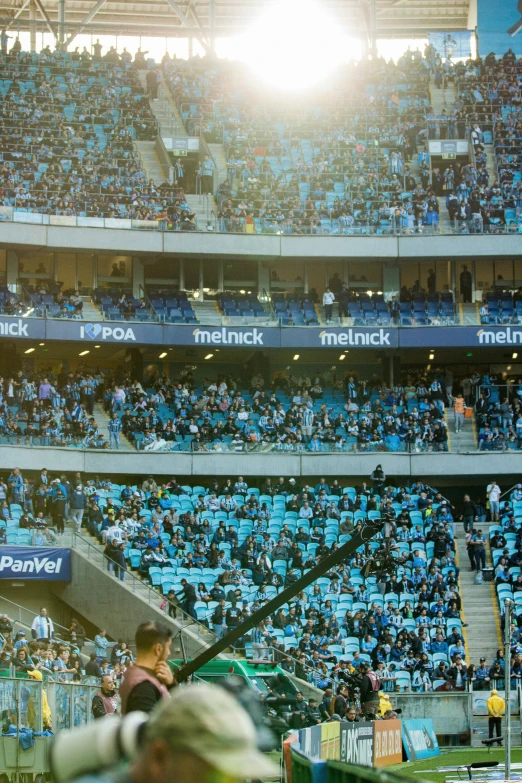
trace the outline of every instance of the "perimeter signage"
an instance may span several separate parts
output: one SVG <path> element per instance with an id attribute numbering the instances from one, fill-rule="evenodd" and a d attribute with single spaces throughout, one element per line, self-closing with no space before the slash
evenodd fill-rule
<path id="1" fill-rule="evenodd" d="M 0 320 L 0 339 L 66 340 L 87 343 L 113 343 L 131 345 L 142 345 L 230 347 L 250 349 L 279 348 L 339 349 L 354 350 L 392 350 L 400 348 L 420 348 L 522 346 L 522 327 L 506 326 L 377 327 L 287 327 L 183 325 L 131 322 L 86 322 L 66 319 L 12 318 L 3 316 Z"/>

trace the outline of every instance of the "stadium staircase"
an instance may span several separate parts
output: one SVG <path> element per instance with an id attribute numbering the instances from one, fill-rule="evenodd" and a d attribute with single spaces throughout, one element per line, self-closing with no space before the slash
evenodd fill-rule
<path id="1" fill-rule="evenodd" d="M 466 453 L 473 453 L 477 451 L 477 445 L 475 435 L 475 427 L 474 416 L 464 419 L 464 423 L 460 433 L 456 433 L 455 428 L 455 423 L 454 414 L 452 408 L 448 407 L 444 411 L 444 416 L 447 426 L 449 442 L 449 447 L 451 452 Z"/>
<path id="2" fill-rule="evenodd" d="M 51 591 L 76 611 L 96 626 L 106 629 L 112 638 L 134 639 L 135 629 L 140 623 L 153 619 L 165 622 L 172 627 L 174 638 L 172 649 L 172 658 L 181 658 L 180 639 L 181 634 L 187 657 L 193 657 L 208 647 L 213 641 L 213 634 L 203 626 L 188 619 L 170 618 L 161 608 L 162 596 L 129 570 L 125 576 L 125 581 L 121 582 L 108 572 L 102 546 L 85 533 L 75 536 L 72 552 L 72 571 L 75 577 L 71 583 L 49 583 Z"/>
<path id="3" fill-rule="evenodd" d="M 227 166 L 224 145 L 219 143 L 209 143 L 208 146 L 210 153 L 215 163 L 217 172 L 216 181 L 216 186 L 222 184 L 227 178 Z"/>
<path id="4" fill-rule="evenodd" d="M 184 138 L 188 135 L 186 131 L 180 114 L 167 86 L 163 82 L 159 85 L 157 101 L 150 101 L 150 106 L 160 128 L 160 132 L 163 137 L 167 136 Z M 147 88 L 146 83 L 146 71 L 140 71 L 139 76 L 145 92 Z"/>
<path id="5" fill-rule="evenodd" d="M 82 313 L 82 320 L 89 321 L 99 321 L 101 318 L 101 314 L 99 309 L 94 305 L 90 296 L 80 296 L 83 304 Z"/>
<path id="6" fill-rule="evenodd" d="M 481 584 L 475 584 L 476 572 L 470 570 L 470 565 L 466 549 L 464 526 L 460 523 L 456 524 L 456 534 L 460 568 L 459 583 L 463 612 L 463 621 L 469 625 L 464 629 L 465 645 L 467 650 L 468 662 L 472 662 L 478 665 L 481 657 L 485 657 L 487 664 L 491 665 L 498 648 L 502 647 L 497 608 L 497 600 L 493 582 L 485 582 Z M 488 549 L 488 560 L 491 560 Z M 488 525 L 483 525 L 484 530 Z"/>
<path id="7" fill-rule="evenodd" d="M 476 572 L 471 571 L 466 549 L 463 525 L 459 523 L 455 526 L 460 569 L 459 580 L 459 587 L 462 604 L 462 620 L 468 625 L 463 630 L 465 645 L 467 652 L 467 663 L 472 662 L 478 666 L 481 657 L 486 657 L 486 666 L 491 666 L 497 650 L 503 646 L 498 618 L 497 599 L 493 581 L 475 585 Z M 472 717 L 472 747 L 483 747 L 481 743 L 488 735 L 488 720 L 486 716 L 476 716 Z M 513 715 L 511 726 L 512 744 L 519 747 L 522 743 L 520 715 Z M 490 549 L 487 549 L 487 564 L 491 565 Z"/>
<path id="8" fill-rule="evenodd" d="M 109 434 L 107 426 L 108 424 L 109 418 L 100 403 L 95 403 L 93 413 L 96 424 L 103 435 L 109 440 Z M 120 451 L 124 451 L 128 450 L 135 451 L 133 446 L 123 434 L 120 434 Z"/>
<path id="9" fill-rule="evenodd" d="M 196 220 L 197 230 L 205 231 L 210 223 L 214 227 L 213 218 L 217 218 L 217 207 L 214 198 L 212 194 L 202 194 L 198 195 L 192 194 L 185 194 L 186 200 L 192 212 L 196 214 Z"/>
<path id="10" fill-rule="evenodd" d="M 193 301 L 192 306 L 199 323 L 203 325 L 222 325 L 222 315 L 217 309 L 215 301 L 205 301 L 201 302 L 197 301 Z"/>
<path id="11" fill-rule="evenodd" d="M 134 142 L 139 153 L 147 176 L 147 180 L 152 179 L 158 185 L 168 180 L 169 176 L 168 167 L 160 162 L 159 158 L 156 151 L 156 142 L 143 140 Z"/>

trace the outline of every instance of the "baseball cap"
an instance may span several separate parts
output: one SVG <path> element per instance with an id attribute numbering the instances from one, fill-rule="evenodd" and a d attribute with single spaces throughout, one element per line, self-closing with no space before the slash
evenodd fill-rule
<path id="1" fill-rule="evenodd" d="M 256 730 L 251 718 L 232 695 L 219 686 L 204 684 L 196 684 L 189 687 L 176 689 L 172 697 L 162 703 L 153 713 L 146 729 L 146 739 L 160 738 L 165 740 L 171 749 L 189 751 L 222 773 L 241 779 L 253 777 L 257 779 L 270 776 L 277 776 L 278 768 L 257 747 Z"/>
<path id="2" fill-rule="evenodd" d="M 480 662 L 485 662 L 486 658 L 485 657 L 481 657 L 480 660 Z"/>

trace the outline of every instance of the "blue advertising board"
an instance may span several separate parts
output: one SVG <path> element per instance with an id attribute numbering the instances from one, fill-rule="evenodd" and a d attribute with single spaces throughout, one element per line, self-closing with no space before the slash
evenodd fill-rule
<path id="1" fill-rule="evenodd" d="M 492 0 L 478 0 L 477 12 L 478 16 L 478 23 L 477 30 L 479 55 L 483 57 L 493 52 L 497 55 L 502 55 L 511 48 L 518 57 L 522 54 L 522 0 L 503 0 L 499 3 Z"/>
<path id="2" fill-rule="evenodd" d="M 402 729 L 403 745 L 409 761 L 414 761 L 434 757 L 440 755 L 440 750 L 434 729 L 432 719 L 407 719 L 402 721 Z"/>
<path id="3" fill-rule="evenodd" d="M 289 327 L 281 329 L 281 347 L 304 348 L 338 348 L 351 350 L 363 348 L 370 349 L 398 348 L 398 329 L 387 327 L 346 327 L 308 328 Z"/>
<path id="4" fill-rule="evenodd" d="M 400 347 L 410 348 L 423 347 L 469 347 L 522 346 L 522 326 L 494 326 L 484 325 L 471 327 L 433 327 L 401 328 L 399 338 Z"/>
<path id="5" fill-rule="evenodd" d="M 0 550 L 0 579 L 60 581 L 71 581 L 71 550 L 65 548 L 21 546 L 3 546 Z"/>
<path id="6" fill-rule="evenodd" d="M 413 348 L 522 346 L 522 325 L 500 325 L 401 327 L 342 327 L 336 326 L 318 327 L 210 326 L 201 324 L 183 325 L 125 322 L 90 322 L 50 319 L 0 317 L 0 339 L 65 340 L 87 344 L 116 343 L 128 345 L 199 346 L 211 348 L 222 347 L 246 348 L 251 350 L 269 348 L 295 348 L 350 350 L 391 350 L 399 348 Z"/>

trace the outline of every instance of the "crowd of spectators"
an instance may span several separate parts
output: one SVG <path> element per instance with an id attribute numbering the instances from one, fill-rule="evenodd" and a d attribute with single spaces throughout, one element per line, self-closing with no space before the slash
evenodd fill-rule
<path id="1" fill-rule="evenodd" d="M 77 448 L 109 448 L 108 433 L 101 432 L 93 415 L 95 401 L 101 398 L 104 381 L 104 372 L 97 368 L 78 372 L 38 373 L 19 371 L 12 377 L 0 379 L 0 438 L 8 443 L 17 444 L 37 443 L 41 445 Z"/>
<path id="2" fill-rule="evenodd" d="M 197 451 L 238 451 L 256 450 L 279 451 L 418 451 L 446 451 L 448 447 L 442 387 L 434 378 L 422 377 L 415 386 L 389 388 L 379 379 L 363 380 L 350 373 L 343 379 L 330 372 L 314 376 L 303 373 L 298 377 L 278 373 L 268 385 L 260 374 L 239 382 L 237 378 L 222 376 L 197 384 L 189 371 L 176 380 L 155 376 L 145 380 L 144 385 L 123 383 L 117 389 L 109 388 L 105 394 L 105 410 L 120 419 L 122 433 L 141 450 L 191 449 Z"/>
<path id="3" fill-rule="evenodd" d="M 482 60 L 466 64 L 466 68 L 460 73 L 457 84 L 460 100 L 467 111 L 475 114 L 480 141 L 484 134 L 489 142 L 493 141 L 498 175 L 489 191 L 484 194 L 488 200 L 487 208 L 494 209 L 500 221 L 506 223 L 509 229 L 515 231 L 518 226 L 517 218 L 522 201 L 522 172 L 520 160 L 521 140 L 520 121 L 522 106 L 520 85 L 521 63 L 510 49 L 500 59 L 491 54 Z"/>
<path id="4" fill-rule="evenodd" d="M 67 53 L 52 51 L 46 46 L 38 55 L 16 50 L 0 53 L 0 72 L 2 103 L 0 115 L 0 136 L 2 143 L 2 159 L 0 171 L 0 203 L 20 211 L 57 215 L 88 217 L 123 218 L 160 222 L 162 227 L 194 229 L 194 217 L 178 183 L 148 181 L 134 143 L 136 139 L 156 139 L 157 133 L 156 122 L 138 76 L 138 68 L 148 67 L 143 57 L 134 60 L 125 50 L 120 56 L 113 48 L 104 56 L 91 56 L 86 50 Z"/>
<path id="5" fill-rule="evenodd" d="M 67 627 L 57 626 L 51 619 L 46 608 L 42 607 L 34 619 L 30 630 L 24 630 L 21 623 L 4 614 L 0 615 L 0 676 L 30 677 L 62 683 L 72 683 L 97 684 L 104 676 L 109 676 L 114 683 L 119 684 L 128 665 L 134 661 L 134 655 L 124 640 L 120 639 L 116 642 L 110 641 L 104 628 L 99 630 L 93 641 L 88 641 L 84 627 L 74 616 Z"/>
<path id="6" fill-rule="evenodd" d="M 80 474 L 53 476 L 44 468 L 36 479 L 25 478 L 17 468 L 0 485 L 0 492 L 5 494 L 0 532 L 13 521 L 50 532 L 58 542 L 66 523 L 94 537 L 103 548 L 108 570 L 122 582 L 130 568 L 157 589 L 163 609 L 174 619 L 182 614 L 206 626 L 219 638 L 349 539 L 368 519 L 381 518 L 388 523 L 392 553 L 400 559 L 395 569 L 369 577 L 364 568 L 382 542 L 380 534 L 243 637 L 237 644 L 251 658 L 275 658 L 285 670 L 325 690 L 353 685 L 351 678 L 361 663 L 370 663 L 380 677 L 384 691 L 472 688 L 502 687 L 503 662 L 497 660 L 474 666 L 468 659 L 464 641 L 454 524 L 463 522 L 471 570 L 484 572 L 489 538 L 498 595 L 522 596 L 520 514 L 522 510 L 522 485 L 517 486 L 508 500 L 501 500 L 501 489 L 494 479 L 487 485 L 485 499 L 464 496 L 460 511 L 438 491 L 420 479 L 409 486 L 393 486 L 379 464 L 367 483 L 345 487 L 340 479 L 320 478 L 315 486 L 290 478 L 266 479 L 249 486 L 243 477 L 210 480 L 207 485 L 182 485 L 173 477 L 158 483 L 151 474 L 139 482 L 118 484 L 99 477 L 84 479 Z M 103 633 L 96 636 L 90 662 L 80 672 L 60 670 L 59 676 L 104 675 L 109 667 L 101 665 L 108 642 Z M 512 682 L 522 677 L 521 611 L 512 628 Z M 70 655 L 80 652 L 85 633 L 77 621 L 72 622 L 68 639 L 72 644 Z M 45 667 L 39 657 L 49 649 L 37 636 L 26 652 L 38 668 Z M 7 638 L 1 620 L 0 632 L 4 637 L 2 654 L 24 646 L 24 634 Z M 41 636 L 50 629 L 44 613 L 32 627 Z M 62 495 L 66 504 L 56 513 L 55 496 Z M 488 534 L 482 533 L 489 515 L 492 524 Z M 39 486 L 37 493 L 25 492 L 28 486 Z"/>
<path id="7" fill-rule="evenodd" d="M 385 690 L 400 687 L 429 690 L 429 682 L 443 680 L 459 687 L 465 680 L 465 650 L 463 645 L 452 508 L 440 493 L 419 481 L 411 487 L 392 487 L 379 465 L 372 475 L 371 487 L 365 481 L 358 487 L 342 487 L 340 480 L 320 479 L 315 487 L 291 479 L 265 480 L 259 488 L 247 485 L 243 478 L 210 481 L 209 486 L 181 486 L 174 478 L 159 484 L 149 475 L 141 483 L 116 485 L 96 479 L 80 486 L 90 487 L 82 523 L 104 548 L 109 570 L 122 579 L 131 566 L 163 594 L 166 611 L 175 618 L 180 609 L 213 630 L 217 637 L 235 626 L 302 573 L 344 543 L 372 515 L 386 519 L 390 526 L 393 552 L 409 559 L 393 573 L 363 578 L 362 569 L 379 544 L 378 538 L 327 574 L 239 642 L 255 657 L 265 655 L 268 646 L 284 668 L 324 688 L 366 660 L 382 673 Z"/>
<path id="8" fill-rule="evenodd" d="M 228 174 L 217 193 L 221 231 L 314 234 L 349 234 L 439 231 L 442 198 L 453 228 L 462 234 L 503 231 L 506 220 L 497 179 L 491 184 L 484 144 L 481 114 L 460 95 L 454 107 L 436 112 L 430 104 L 430 87 L 465 80 L 485 67 L 481 60 L 462 63 L 441 62 L 429 45 L 423 54 L 409 50 L 395 63 L 380 59 L 348 66 L 303 105 L 286 105 L 272 94 L 259 94 L 247 70 L 236 63 L 199 61 L 164 61 L 165 75 L 189 132 L 204 132 L 208 140 L 224 141 Z M 474 147 L 474 157 L 463 163 L 458 160 L 430 171 L 427 139 L 468 138 Z M 509 230 L 519 231 L 516 216 L 509 214 Z M 418 164 L 414 174 L 410 163 L 414 158 Z M 337 97 L 343 92 L 342 107 Z"/>
<path id="9" fill-rule="evenodd" d="M 196 382 L 191 370 L 184 369 L 177 379 L 154 375 L 141 382 L 129 378 L 124 371 L 80 368 L 75 372 L 33 372 L 21 370 L 12 378 L 0 378 L 0 440 L 6 444 L 108 449 L 121 447 L 122 439 L 144 451 L 186 450 L 203 451 L 377 451 L 448 451 L 448 439 L 444 409 L 448 399 L 443 372 L 411 374 L 404 384 L 389 388 L 377 375 L 366 381 L 348 372 L 343 379 L 332 371 L 313 376 L 305 372 L 298 376 L 278 372 L 268 385 L 261 374 L 243 378 L 222 375 Z M 109 418 L 106 432 L 102 431 L 93 411 L 96 402 L 102 404 Z"/>

